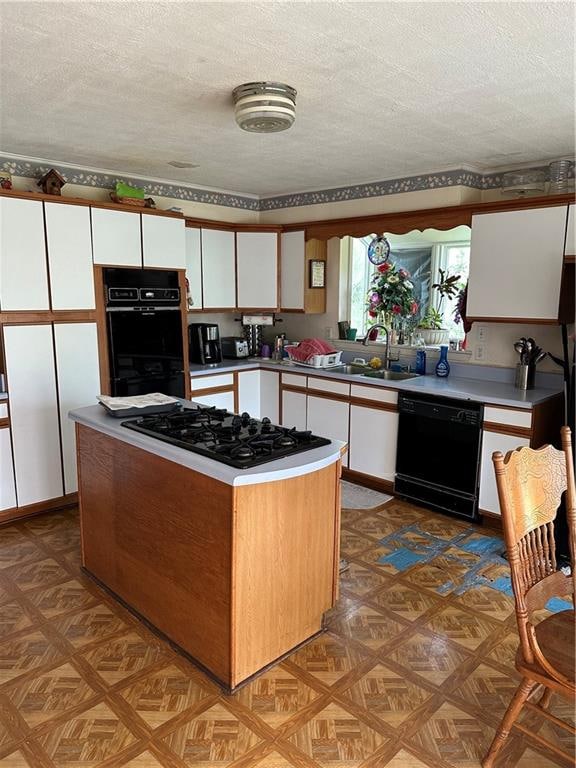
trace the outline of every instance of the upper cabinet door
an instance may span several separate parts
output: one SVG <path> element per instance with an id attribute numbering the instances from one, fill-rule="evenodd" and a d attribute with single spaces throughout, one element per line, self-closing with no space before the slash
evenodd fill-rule
<path id="1" fill-rule="evenodd" d="M 43 203 L 39 201 L 2 197 L 0 201 L 0 308 L 5 311 L 16 310 L 50 310 L 44 231 Z"/>
<path id="2" fill-rule="evenodd" d="M 282 309 L 291 309 L 304 310 L 305 268 L 305 231 L 295 231 L 281 234 L 281 290 L 280 305 Z"/>
<path id="3" fill-rule="evenodd" d="M 572 204 L 569 207 L 565 246 L 564 252 L 565 256 L 570 256 L 574 257 L 576 253 L 576 205 Z"/>
<path id="4" fill-rule="evenodd" d="M 123 211 L 91 207 L 94 264 L 99 264 L 117 266 L 142 267 L 141 219 L 140 214 Z"/>
<path id="5" fill-rule="evenodd" d="M 467 309 L 467 317 L 474 319 L 508 320 L 515 319 L 554 321 L 558 319 L 560 290 L 567 212 L 566 205 L 544 208 L 484 214 L 472 216 L 470 268 Z"/>
<path id="6" fill-rule="evenodd" d="M 224 308 L 236 308 L 236 278 L 235 255 L 235 237 L 233 232 L 220 230 L 202 229 L 201 234 L 202 261 L 203 309 Z"/>
<path id="7" fill-rule="evenodd" d="M 278 308 L 278 234 L 273 232 L 240 232 L 236 233 L 237 265 L 238 308 L 274 309 Z"/>
<path id="8" fill-rule="evenodd" d="M 202 302 L 202 275 L 201 252 L 201 234 L 200 229 L 187 227 L 185 232 L 186 244 L 186 277 L 188 281 L 188 295 L 187 299 L 188 309 L 201 309 L 203 305 Z"/>
<path id="9" fill-rule="evenodd" d="M 95 307 L 90 218 L 89 207 L 56 203 L 45 203 L 45 214 L 52 307 L 55 310 L 70 310 L 91 309 Z"/>
<path id="10" fill-rule="evenodd" d="M 142 214 L 142 235 L 143 263 L 144 267 L 157 267 L 175 269 L 186 269 L 185 237 L 185 224 L 184 219 L 148 214 Z"/>

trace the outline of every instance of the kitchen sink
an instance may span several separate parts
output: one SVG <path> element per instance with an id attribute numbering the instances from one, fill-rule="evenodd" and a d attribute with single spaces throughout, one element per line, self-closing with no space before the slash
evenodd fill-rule
<path id="1" fill-rule="evenodd" d="M 335 366 L 330 369 L 332 371 L 338 373 L 353 375 L 363 375 L 371 370 L 368 366 L 360 364 L 342 364 L 344 365 Z"/>
<path id="2" fill-rule="evenodd" d="M 363 376 L 367 377 L 393 381 L 400 381 L 407 380 L 419 377 L 420 374 L 387 370 L 375 370 L 364 373 Z"/>

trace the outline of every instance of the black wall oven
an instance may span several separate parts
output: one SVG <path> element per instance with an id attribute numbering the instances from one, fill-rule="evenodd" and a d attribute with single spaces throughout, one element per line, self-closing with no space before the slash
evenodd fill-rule
<path id="1" fill-rule="evenodd" d="M 157 392 L 178 397 L 185 397 L 184 358 L 181 306 L 177 272 L 168 270 L 106 268 L 104 272 L 111 387 L 112 396 L 128 396 Z"/>
<path id="2" fill-rule="evenodd" d="M 439 397 L 399 393 L 399 420 L 395 489 L 397 494 L 423 503 L 428 506 L 473 520 L 477 519 L 482 420 L 483 416 L 483 405 L 475 402 Z"/>

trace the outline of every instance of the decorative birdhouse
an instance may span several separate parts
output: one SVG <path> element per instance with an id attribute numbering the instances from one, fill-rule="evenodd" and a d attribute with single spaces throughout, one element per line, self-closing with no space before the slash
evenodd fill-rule
<path id="1" fill-rule="evenodd" d="M 66 180 L 54 169 L 51 169 L 37 181 L 37 185 L 41 187 L 44 193 L 50 195 L 54 195 L 61 196 L 61 188 L 66 184 Z"/>

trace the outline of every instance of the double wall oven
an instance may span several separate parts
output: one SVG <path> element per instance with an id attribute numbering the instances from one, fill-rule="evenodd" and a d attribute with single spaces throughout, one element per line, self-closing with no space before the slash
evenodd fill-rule
<path id="1" fill-rule="evenodd" d="M 128 396 L 158 392 L 178 397 L 185 397 L 184 361 L 182 319 L 178 273 L 172 270 L 107 268 L 104 272 L 111 392 L 113 396 Z"/>

